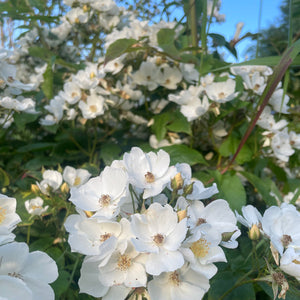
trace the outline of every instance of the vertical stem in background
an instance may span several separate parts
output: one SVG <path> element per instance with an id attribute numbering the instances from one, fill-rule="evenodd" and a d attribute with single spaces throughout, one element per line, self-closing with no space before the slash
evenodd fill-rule
<path id="1" fill-rule="evenodd" d="M 205 53 L 206 55 L 207 45 L 207 38 L 206 40 L 207 35 L 206 31 L 207 21 L 207 0 L 203 0 L 205 1 L 202 1 L 203 5 L 202 9 L 202 13 L 201 32 L 201 51 L 200 70 L 200 74 L 202 73 L 202 69 L 204 58 Z M 199 79 L 200 81 L 200 78 Z"/>
<path id="2" fill-rule="evenodd" d="M 262 4 L 263 0 L 260 0 L 259 12 L 258 25 L 258 34 L 260 34 L 261 28 L 262 11 Z M 256 58 L 258 58 L 259 46 L 260 40 L 260 36 L 258 35 L 257 41 L 256 54 Z"/>
<path id="3" fill-rule="evenodd" d="M 198 46 L 197 28 L 197 22 L 196 11 L 195 0 L 189 0 L 190 14 L 190 23 L 191 29 L 192 47 L 195 48 L 192 53 L 195 55 L 197 54 L 197 50 L 196 49 Z"/>
<path id="4" fill-rule="evenodd" d="M 293 33 L 293 29 L 292 12 L 292 0 L 289 0 L 289 18 L 288 35 L 288 47 L 290 47 L 292 43 Z M 287 71 L 284 78 L 283 85 L 283 93 L 281 103 L 280 112 L 282 109 L 283 105 L 285 96 L 287 91 L 288 85 L 290 78 L 290 74 L 288 69 Z"/>

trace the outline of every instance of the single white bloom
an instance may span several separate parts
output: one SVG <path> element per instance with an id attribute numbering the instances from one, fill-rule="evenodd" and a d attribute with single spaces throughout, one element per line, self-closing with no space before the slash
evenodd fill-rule
<path id="1" fill-rule="evenodd" d="M 61 173 L 57 171 L 53 170 L 47 170 L 43 172 L 43 179 L 39 184 L 37 181 L 37 184 L 40 189 L 42 193 L 48 195 L 49 193 L 49 189 L 53 191 L 55 191 L 61 186 L 63 179 Z"/>
<path id="2" fill-rule="evenodd" d="M 144 189 L 143 198 L 146 199 L 146 198 L 158 195 L 176 174 L 176 168 L 173 166 L 169 167 L 170 159 L 168 153 L 160 149 L 156 155 L 154 152 L 144 153 L 139 147 L 133 147 L 129 153 L 125 153 L 123 157 L 123 162 L 126 169 L 128 173 L 129 178 L 129 182 L 135 187 L 139 188 Z"/>
<path id="3" fill-rule="evenodd" d="M 178 68 L 173 67 L 173 68 L 166 64 L 160 68 L 160 72 L 158 74 L 157 83 L 158 81 L 160 85 L 166 87 L 164 88 L 172 89 L 172 90 L 176 89 L 178 84 L 182 79 L 182 74 L 178 69 Z"/>
<path id="4" fill-rule="evenodd" d="M 151 299 L 160 300 L 199 300 L 203 298 L 204 294 L 208 291 L 210 286 L 209 281 L 206 277 L 201 274 L 196 272 L 190 268 L 186 264 L 180 269 L 172 271 L 174 272 L 169 272 L 163 273 L 158 276 L 154 276 L 153 280 L 148 283 L 148 289 Z"/>
<path id="5" fill-rule="evenodd" d="M 193 64 L 181 63 L 180 62 L 179 67 L 184 78 L 188 83 L 193 84 L 197 83 L 199 79 L 199 72 L 195 69 L 195 65 Z"/>
<path id="6" fill-rule="evenodd" d="M 280 207 L 274 206 L 267 209 L 264 214 L 262 220 L 262 227 L 264 231 L 269 237 L 271 242 L 279 253 L 281 256 L 285 249 L 289 247 L 300 247 L 300 234 L 299 230 L 300 226 L 300 213 L 297 211 L 295 206 L 290 204 L 282 203 Z"/>
<path id="7" fill-rule="evenodd" d="M 154 62 L 148 61 L 144 62 L 142 62 L 138 71 L 133 74 L 133 79 L 135 84 L 142 85 L 146 86 L 150 92 L 154 90 L 158 87 L 159 83 L 157 80 L 160 71 L 158 67 L 156 66 Z"/>
<path id="8" fill-rule="evenodd" d="M 197 227 L 207 223 L 217 230 L 220 234 L 225 235 L 231 235 L 229 239 L 221 241 L 221 245 L 227 248 L 236 248 L 238 245 L 237 241 L 235 240 L 241 233 L 236 224 L 236 218 L 234 214 L 230 208 L 228 202 L 222 199 L 219 199 L 212 202 L 205 207 L 201 201 L 185 201 L 183 197 L 178 198 L 178 203 L 180 200 L 181 204 L 177 204 L 181 209 L 185 209 L 187 206 L 188 222 L 189 227 L 193 232 Z"/>
<path id="9" fill-rule="evenodd" d="M 67 182 L 70 187 L 78 187 L 83 184 L 87 182 L 91 175 L 87 170 L 83 169 L 76 169 L 72 167 L 68 166 L 66 166 L 63 172 L 63 178 L 65 182 Z"/>
<path id="10" fill-rule="evenodd" d="M 69 200 L 75 204 L 79 208 L 84 210 L 96 212 L 95 216 L 100 216 L 105 217 L 109 219 L 115 217 L 118 213 L 120 208 L 119 203 L 122 197 L 126 196 L 128 185 L 128 175 L 123 169 L 119 168 L 110 167 L 106 167 L 100 175 L 96 177 L 89 179 L 89 181 L 82 185 L 77 188 L 71 188 L 71 196 Z"/>
<path id="11" fill-rule="evenodd" d="M 247 205 L 242 207 L 242 212 L 243 216 L 239 215 L 237 211 L 235 211 L 235 214 L 238 222 L 249 228 L 251 228 L 254 224 L 257 225 L 261 226 L 262 219 L 262 215 L 260 213 L 257 209 L 257 208 L 251 205 Z"/>
<path id="12" fill-rule="evenodd" d="M 99 264 L 99 271 L 100 275 L 99 278 L 101 283 L 106 286 L 110 286 L 123 284 L 128 287 L 137 287 L 146 286 L 147 281 L 147 277 L 144 265 L 143 264 L 145 261 L 146 256 L 137 252 L 132 244 L 128 242 L 128 245 L 125 251 L 119 251 L 117 250 L 110 256 L 109 260 Z"/>
<path id="13" fill-rule="evenodd" d="M 11 233 L 19 222 L 21 222 L 21 220 L 18 214 L 16 214 L 16 199 L 7 196 L 2 194 L 0 194 L 0 245 L 11 241 L 14 239 L 15 235 Z"/>
<path id="14" fill-rule="evenodd" d="M 286 127 L 284 130 L 276 132 L 272 138 L 271 143 L 271 147 L 275 156 L 279 159 L 285 162 L 288 162 L 290 156 L 294 154 L 295 151 L 292 147 L 290 141 L 290 137 Z"/>
<path id="15" fill-rule="evenodd" d="M 289 114 L 289 111 L 288 113 L 289 106 L 287 105 L 289 101 L 289 97 L 285 94 L 283 99 L 283 89 L 277 89 L 272 95 L 269 101 L 269 103 L 273 108 L 276 112 L 282 113 L 285 114 Z"/>
<path id="16" fill-rule="evenodd" d="M 35 198 L 30 200 L 26 200 L 25 203 L 25 207 L 28 213 L 32 215 L 36 215 L 40 216 L 41 215 L 45 212 L 46 212 L 49 206 L 48 205 L 44 207 L 43 208 L 43 203 L 44 203 L 43 199 L 39 197 L 37 197 Z"/>
<path id="17" fill-rule="evenodd" d="M 185 257 L 185 259 L 191 263 L 191 268 L 197 272 L 202 274 L 209 279 L 213 277 L 216 274 L 217 270 L 216 266 L 212 263 L 217 262 L 227 262 L 225 255 L 221 247 L 217 246 L 220 244 L 222 238 L 221 233 L 210 225 L 206 224 L 198 227 L 193 231 L 192 235 L 187 238 L 184 242 L 181 250 Z"/>
<path id="18" fill-rule="evenodd" d="M 76 214 L 68 216 L 68 217 L 64 225 L 66 229 L 69 233 L 69 237 L 68 242 L 71 246 L 72 252 L 78 252 L 85 255 L 97 255 L 102 259 L 109 255 L 111 255 L 117 245 L 117 238 L 120 236 L 122 228 L 120 223 L 104 219 L 100 220 L 96 218 L 87 218 L 83 212 L 78 215 Z"/>
<path id="19" fill-rule="evenodd" d="M 290 275 L 295 277 L 299 282 L 300 280 L 300 253 L 299 248 L 297 252 L 293 247 L 288 247 L 286 251 L 283 254 L 280 260 L 280 268 L 286 273 Z"/>
<path id="20" fill-rule="evenodd" d="M 158 275 L 163 272 L 173 271 L 179 268 L 184 264 L 184 260 L 183 256 L 179 250 L 182 242 L 185 238 L 187 230 L 186 221 L 186 217 L 178 223 L 177 215 L 171 206 L 167 204 L 164 206 L 158 203 L 152 203 L 144 215 L 136 214 L 132 216 L 131 226 L 133 234 L 137 237 L 131 240 L 137 251 L 148 253 L 146 264 L 145 264 L 147 273 L 154 275 Z"/>
<path id="21" fill-rule="evenodd" d="M 266 106 L 264 109 L 257 122 L 257 126 L 258 125 L 264 129 L 268 130 L 272 132 L 276 132 L 281 129 L 288 125 L 288 123 L 287 121 L 283 119 L 277 122 L 275 120 L 271 110 L 270 106 Z"/>
<path id="22" fill-rule="evenodd" d="M 233 100 L 238 94 L 238 92 L 235 92 L 235 88 L 236 84 L 234 79 L 229 78 L 229 79 L 223 82 L 214 82 L 208 85 L 205 89 L 207 95 L 210 100 L 220 103 L 224 103 Z"/>
<path id="23" fill-rule="evenodd" d="M 0 255 L 1 259 L 0 270 L 0 297 L 1 295 L 1 291 L 6 289 L 5 286 L 8 281 L 18 289 L 18 287 L 22 283 L 31 291 L 33 300 L 54 300 L 55 296 L 53 291 L 49 284 L 56 280 L 58 273 L 56 262 L 45 253 L 40 251 L 35 251 L 30 253 L 27 244 L 23 243 L 15 243 L 15 242 L 0 246 Z"/>
<path id="24" fill-rule="evenodd" d="M 81 98 L 82 94 L 80 87 L 74 82 L 72 81 L 64 84 L 64 91 L 62 91 L 60 92 L 60 96 L 67 102 L 70 104 L 74 104 L 78 102 Z"/>
<path id="25" fill-rule="evenodd" d="M 300 150 L 300 134 L 296 134 L 294 131 L 290 131 L 289 133 L 290 143 L 293 148 Z"/>
<path id="26" fill-rule="evenodd" d="M 103 115 L 104 111 L 104 103 L 105 99 L 100 95 L 95 94 L 97 93 L 92 93 L 91 95 L 87 97 L 86 102 L 82 101 L 79 102 L 78 106 L 80 109 L 84 118 L 89 119 L 93 119 L 100 115 Z"/>

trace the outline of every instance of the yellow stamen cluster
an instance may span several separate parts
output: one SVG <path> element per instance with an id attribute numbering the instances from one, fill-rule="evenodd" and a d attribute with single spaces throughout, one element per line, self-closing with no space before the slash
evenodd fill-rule
<path id="1" fill-rule="evenodd" d="M 153 183 L 155 181 L 155 177 L 151 172 L 147 172 L 145 175 L 146 182 L 149 183 Z"/>
<path id="2" fill-rule="evenodd" d="M 208 253 L 210 248 L 210 244 L 212 243 L 206 242 L 208 241 L 203 238 L 202 238 L 198 240 L 191 245 L 190 248 L 194 254 L 197 258 L 204 258 Z"/>
<path id="3" fill-rule="evenodd" d="M 110 196 L 106 194 L 107 195 L 102 195 L 100 199 L 99 200 L 99 204 L 104 207 L 109 206 L 111 201 L 111 197 Z"/>
<path id="4" fill-rule="evenodd" d="M 131 259 L 128 255 L 124 254 L 122 256 L 121 254 L 118 260 L 117 266 L 119 270 L 124 271 L 126 271 L 129 267 L 130 269 L 131 263 Z"/>
<path id="5" fill-rule="evenodd" d="M 5 208 L 4 210 L 4 208 L 0 206 L 0 224 L 5 220 L 6 210 Z"/>
<path id="6" fill-rule="evenodd" d="M 180 280 L 179 275 L 177 271 L 172 272 L 169 276 L 169 281 L 172 285 L 179 286 L 180 284 Z"/>

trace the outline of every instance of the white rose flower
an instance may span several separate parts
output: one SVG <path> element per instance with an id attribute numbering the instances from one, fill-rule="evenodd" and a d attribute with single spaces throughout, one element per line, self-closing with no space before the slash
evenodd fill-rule
<path id="1" fill-rule="evenodd" d="M 128 173 L 129 178 L 129 182 L 135 187 L 139 188 L 144 189 L 143 198 L 145 199 L 154 196 L 158 195 L 176 174 L 176 168 L 173 166 L 169 168 L 170 158 L 168 153 L 160 149 L 156 155 L 154 152 L 144 153 L 139 147 L 133 147 L 129 153 L 125 153 L 123 158 L 123 162 Z"/>
<path id="2" fill-rule="evenodd" d="M 16 199 L 7 196 L 2 194 L 0 194 L 0 245 L 11 241 L 14 239 L 15 235 L 11 233 L 11 232 L 21 220 L 18 214 L 16 214 Z"/>
<path id="3" fill-rule="evenodd" d="M 40 299 L 47 300 L 54 300 L 55 296 L 53 291 L 49 284 L 56 280 L 58 273 L 57 267 L 55 261 L 49 257 L 46 253 L 39 251 L 35 251 L 30 253 L 27 244 L 23 243 L 15 243 L 15 242 L 0 246 L 0 255 L 1 259 L 0 270 L 0 296 L 7 294 L 7 287 L 16 286 L 16 292 L 19 290 L 21 285 L 26 288 L 24 295 L 25 299 L 40 300 Z M 12 290 L 13 294 L 8 297 L 10 299 L 14 299 L 15 292 Z M 23 296 L 18 299 L 24 299 Z M 31 293 L 31 298 L 28 297 Z"/>
<path id="4" fill-rule="evenodd" d="M 47 206 L 43 207 L 43 203 L 44 203 L 43 199 L 39 197 L 37 197 L 35 198 L 30 200 L 26 200 L 25 203 L 25 207 L 28 213 L 32 215 L 36 215 L 40 216 L 41 215 L 45 212 L 46 212 L 49 206 Z"/>
<path id="5" fill-rule="evenodd" d="M 136 238 L 131 240 L 137 251 L 148 253 L 147 260 L 145 264 L 147 273 L 154 275 L 158 275 L 163 272 L 173 271 L 179 268 L 184 264 L 184 260 L 183 256 L 179 250 L 182 242 L 185 238 L 187 230 L 186 221 L 186 217 L 178 223 L 177 215 L 171 206 L 167 204 L 164 206 L 158 203 L 152 203 L 144 215 L 136 214 L 132 216 L 131 229 Z"/>
<path id="6" fill-rule="evenodd" d="M 151 299 L 160 300 L 183 300 L 187 299 L 192 300 L 199 300 L 203 298 L 204 294 L 208 291 L 210 286 L 209 281 L 205 276 L 196 272 L 190 268 L 185 264 L 181 269 L 175 270 L 172 272 L 163 273 L 158 276 L 154 276 L 153 280 L 148 283 L 148 289 Z"/>

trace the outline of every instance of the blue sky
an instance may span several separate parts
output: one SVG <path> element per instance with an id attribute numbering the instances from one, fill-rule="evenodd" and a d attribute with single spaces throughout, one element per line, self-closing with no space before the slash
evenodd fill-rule
<path id="1" fill-rule="evenodd" d="M 259 14 L 260 0 L 222 0 L 222 3 L 220 13 L 226 15 L 226 22 L 219 24 L 213 23 L 209 32 L 222 34 L 226 39 L 227 41 L 231 40 L 234 35 L 235 29 L 235 25 L 239 22 L 245 22 L 241 35 L 248 33 L 246 32 L 256 33 L 258 32 Z M 276 22 L 280 16 L 280 5 L 282 4 L 282 0 L 262 0 L 262 6 L 261 29 L 268 28 L 269 25 Z M 239 57 L 239 61 L 245 61 L 244 50 L 254 43 L 249 37 L 237 45 Z M 235 62 L 234 57 L 224 50 L 226 61 L 230 61 Z"/>

